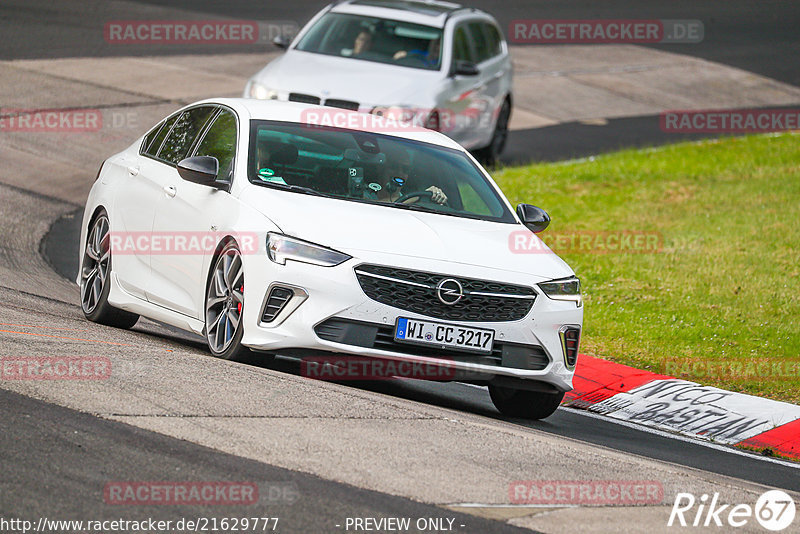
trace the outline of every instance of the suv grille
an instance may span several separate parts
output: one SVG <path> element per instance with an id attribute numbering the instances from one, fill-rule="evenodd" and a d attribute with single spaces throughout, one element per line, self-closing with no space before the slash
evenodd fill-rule
<path id="1" fill-rule="evenodd" d="M 359 107 L 359 103 L 357 102 L 335 99 L 328 99 L 324 102 L 326 106 L 338 108 L 355 111 L 358 111 Z"/>
<path id="2" fill-rule="evenodd" d="M 536 295 L 532 288 L 497 282 L 457 277 L 440 274 L 374 265 L 360 265 L 354 269 L 363 292 L 371 299 L 393 307 L 427 316 L 454 321 L 496 322 L 521 320 L 527 315 L 533 305 Z M 437 287 L 443 280 L 455 280 L 463 289 L 463 297 L 453 304 L 449 305 L 441 301 Z"/>
<path id="3" fill-rule="evenodd" d="M 296 102 L 311 104 L 320 104 L 321 100 L 320 98 L 315 96 L 297 93 L 290 93 L 289 97 L 289 101 Z"/>

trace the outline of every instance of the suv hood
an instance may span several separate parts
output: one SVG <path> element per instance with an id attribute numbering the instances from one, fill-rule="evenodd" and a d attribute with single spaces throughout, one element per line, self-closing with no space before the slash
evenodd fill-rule
<path id="1" fill-rule="evenodd" d="M 341 251 L 356 257 L 363 256 L 360 251 L 452 262 L 520 273 L 537 278 L 537 282 L 571 276 L 574 272 L 564 261 L 541 244 L 545 252 L 526 254 L 512 252 L 509 245 L 512 232 L 526 231 L 521 224 L 500 223 L 412 211 L 384 206 L 307 195 L 253 186 L 248 188 L 240 200 L 268 217 L 285 234 Z"/>
<path id="2" fill-rule="evenodd" d="M 442 78 L 441 71 L 429 71 L 368 61 L 293 50 L 289 50 L 255 75 L 252 79 L 269 88 L 283 92 L 294 92 L 308 94 L 320 97 L 355 101 L 359 103 L 362 109 L 377 106 L 404 105 L 433 107 L 435 93 Z"/>

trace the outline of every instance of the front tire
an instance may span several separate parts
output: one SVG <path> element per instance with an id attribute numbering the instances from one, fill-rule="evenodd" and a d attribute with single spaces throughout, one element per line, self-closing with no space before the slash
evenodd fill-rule
<path id="1" fill-rule="evenodd" d="M 565 394 L 564 392 L 553 393 L 525 390 L 521 390 L 489 385 L 489 391 L 492 402 L 501 413 L 506 416 L 537 420 L 547 418 L 556 411 Z"/>
<path id="2" fill-rule="evenodd" d="M 205 310 L 205 325 L 206 339 L 212 355 L 223 359 L 243 362 L 249 360 L 250 350 L 241 344 L 244 328 L 242 322 L 244 307 L 244 272 L 241 253 L 235 241 L 229 241 L 218 254 L 213 264 L 206 293 Z"/>
<path id="3" fill-rule="evenodd" d="M 111 259 L 110 238 L 110 225 L 107 213 L 103 209 L 93 220 L 89 228 L 84 255 L 81 266 L 81 281 L 80 285 L 81 305 L 84 316 L 90 321 L 119 328 L 128 329 L 134 326 L 139 319 L 139 315 L 115 308 L 108 303 L 108 297 L 110 290 Z"/>

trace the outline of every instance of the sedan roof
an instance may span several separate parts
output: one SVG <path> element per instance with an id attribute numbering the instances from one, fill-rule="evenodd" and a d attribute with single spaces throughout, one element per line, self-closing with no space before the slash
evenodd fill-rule
<path id="1" fill-rule="evenodd" d="M 416 125 L 412 126 L 378 116 L 337 108 L 291 102 L 242 98 L 217 98 L 202 101 L 191 105 L 206 104 L 220 104 L 225 105 L 237 111 L 246 113 L 249 119 L 293 122 L 313 126 L 331 126 L 393 136 L 426 142 L 450 148 L 464 150 L 460 145 L 445 135 Z"/>

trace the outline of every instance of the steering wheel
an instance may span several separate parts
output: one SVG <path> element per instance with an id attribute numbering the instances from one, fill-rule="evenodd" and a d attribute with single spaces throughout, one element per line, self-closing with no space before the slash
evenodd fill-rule
<path id="1" fill-rule="evenodd" d="M 408 200 L 413 198 L 417 198 L 421 199 L 423 198 L 432 199 L 433 192 L 429 191 L 414 191 L 402 195 L 393 202 L 396 203 L 403 203 Z M 443 203 L 438 205 L 448 205 L 447 201 Z"/>

